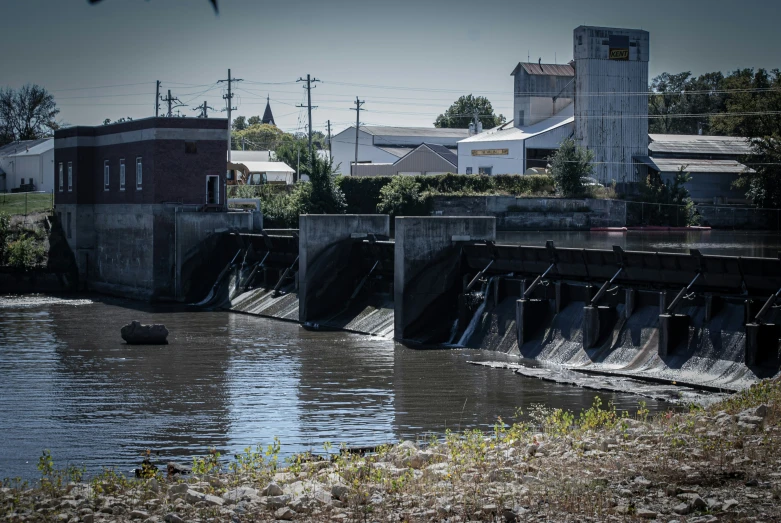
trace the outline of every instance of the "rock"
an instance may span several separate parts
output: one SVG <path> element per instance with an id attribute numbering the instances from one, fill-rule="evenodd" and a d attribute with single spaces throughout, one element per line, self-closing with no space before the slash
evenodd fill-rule
<path id="1" fill-rule="evenodd" d="M 650 487 L 652 483 L 651 481 L 641 476 L 635 478 L 634 483 L 642 487 Z"/>
<path id="2" fill-rule="evenodd" d="M 296 513 L 288 507 L 283 507 L 278 509 L 275 513 L 275 518 L 279 520 L 286 520 L 288 521 L 293 519 Z"/>
<path id="3" fill-rule="evenodd" d="M 201 493 L 191 489 L 185 493 L 184 497 L 186 502 L 193 504 L 203 501 L 208 505 L 217 506 L 223 506 L 225 502 L 222 498 L 215 496 Z"/>
<path id="4" fill-rule="evenodd" d="M 638 509 L 636 512 L 636 516 L 637 516 L 643 519 L 656 519 L 658 515 L 658 513 L 652 510 L 646 509 Z"/>
<path id="5" fill-rule="evenodd" d="M 687 503 L 686 502 L 682 502 L 674 507 L 673 510 L 676 514 L 682 515 L 686 515 L 690 513 L 692 511 L 692 507 Z"/>
<path id="6" fill-rule="evenodd" d="M 178 495 L 184 495 L 189 489 L 189 485 L 182 483 L 176 484 L 171 485 L 168 489 L 168 497 L 174 497 Z"/>
<path id="7" fill-rule="evenodd" d="M 331 496 L 342 501 L 346 501 L 350 490 L 349 488 L 343 485 L 334 485 L 331 489 Z"/>
<path id="8" fill-rule="evenodd" d="M 489 515 L 497 513 L 497 505 L 493 504 L 487 504 L 482 507 L 482 511 L 484 515 Z"/>
<path id="9" fill-rule="evenodd" d="M 236 488 L 230 489 L 226 492 L 222 496 L 226 503 L 232 504 L 237 502 L 243 499 L 254 499 L 259 498 L 259 493 L 256 489 L 249 487 L 238 487 Z"/>
<path id="10" fill-rule="evenodd" d="M 167 523 L 184 523 L 184 519 L 183 519 L 178 515 L 175 513 L 169 513 L 164 517 L 164 521 Z"/>
<path id="11" fill-rule="evenodd" d="M 283 489 L 279 485 L 274 482 L 270 482 L 261 492 L 261 495 L 266 496 L 282 496 L 284 493 Z"/>
<path id="12" fill-rule="evenodd" d="M 420 451 L 413 454 L 407 458 L 401 461 L 403 466 L 418 470 L 424 467 L 431 459 L 433 457 L 433 453 Z"/>
<path id="13" fill-rule="evenodd" d="M 738 505 L 739 504 L 737 500 L 733 499 L 729 499 L 724 502 L 722 506 L 722 510 L 724 511 L 728 511 L 732 509 Z"/>
<path id="14" fill-rule="evenodd" d="M 132 519 L 148 519 L 149 517 L 149 513 L 139 510 L 134 510 L 130 513 L 129 517 Z"/>
<path id="15" fill-rule="evenodd" d="M 708 505 L 707 504 L 699 495 L 695 495 L 691 500 L 691 504 L 694 509 L 697 510 L 702 510 L 706 509 Z"/>
<path id="16" fill-rule="evenodd" d="M 167 472 L 170 477 L 177 474 L 190 474 L 192 471 L 192 467 L 183 464 L 179 464 L 174 462 L 167 462 Z"/>
<path id="17" fill-rule="evenodd" d="M 768 412 L 768 406 L 764 404 L 761 405 L 760 405 L 753 411 L 753 415 L 760 418 L 764 418 L 767 416 Z"/>
<path id="18" fill-rule="evenodd" d="M 94 514 L 91 513 L 83 515 L 81 519 L 82 523 L 94 523 Z"/>
<path id="19" fill-rule="evenodd" d="M 125 340 L 127 344 L 145 344 L 158 345 L 167 344 L 167 337 L 169 333 L 165 326 L 160 324 L 145 325 L 134 319 L 130 324 L 123 326 L 121 330 L 121 337 Z"/>
<path id="20" fill-rule="evenodd" d="M 276 496 L 271 496 L 267 497 L 267 504 L 270 508 L 275 509 L 281 508 L 287 505 L 291 500 L 290 496 L 286 495 L 278 495 Z"/>

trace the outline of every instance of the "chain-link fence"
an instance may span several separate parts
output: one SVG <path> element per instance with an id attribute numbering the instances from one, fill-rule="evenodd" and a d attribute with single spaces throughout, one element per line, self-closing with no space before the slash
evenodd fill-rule
<path id="1" fill-rule="evenodd" d="M 10 215 L 27 215 L 39 212 L 51 212 L 54 205 L 54 196 L 53 192 L 21 192 L 19 193 L 0 193 L 0 213 L 6 213 Z"/>
<path id="2" fill-rule="evenodd" d="M 761 208 L 745 206 L 732 206 L 699 204 L 693 205 L 624 201 L 626 208 L 626 226 L 653 226 L 657 225 L 673 227 L 681 227 L 694 224 L 723 229 L 755 229 L 781 231 L 781 209 Z"/>

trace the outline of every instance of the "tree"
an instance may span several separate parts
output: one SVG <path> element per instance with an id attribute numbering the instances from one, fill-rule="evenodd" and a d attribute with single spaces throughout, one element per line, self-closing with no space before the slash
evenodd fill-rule
<path id="1" fill-rule="evenodd" d="M 8 88 L 0 90 L 0 139 L 4 140 L 0 144 L 18 140 L 30 140 L 49 136 L 59 127 L 54 118 L 60 111 L 56 107 L 53 96 L 42 87 L 35 84 L 28 84 L 16 90 Z"/>
<path id="2" fill-rule="evenodd" d="M 649 98 L 649 132 L 668 134 L 697 134 L 701 129 L 704 134 L 710 133 L 710 114 L 724 112 L 724 95 L 720 92 L 724 77 L 720 72 L 703 74 L 699 77 L 692 77 L 690 71 L 676 74 L 663 73 L 652 80 Z M 703 116 L 695 117 L 687 116 L 695 114 Z"/>
<path id="3" fill-rule="evenodd" d="M 468 128 L 470 123 L 473 121 L 475 110 L 477 112 L 479 120 L 486 129 L 495 127 L 507 121 L 503 115 L 496 115 L 489 100 L 482 96 L 475 97 L 471 94 L 461 97 L 452 104 L 444 113 L 439 115 L 434 123 L 435 127 L 440 128 Z"/>
<path id="4" fill-rule="evenodd" d="M 310 175 L 310 159 L 307 139 L 296 138 L 291 135 L 286 135 L 286 139 L 280 142 L 274 150 L 276 160 L 285 163 L 294 169 L 298 170 L 301 175 Z M 317 155 L 314 156 L 317 160 Z"/>
<path id="5" fill-rule="evenodd" d="M 774 135 L 781 135 L 781 79 L 781 71 L 775 69 L 769 72 L 764 69 L 744 69 L 735 71 L 726 77 L 722 83 L 723 89 L 729 91 L 726 95 L 725 102 L 725 109 L 728 115 L 719 117 L 712 117 L 711 127 L 714 133 L 728 136 L 763 137 Z"/>
<path id="6" fill-rule="evenodd" d="M 256 115 L 257 116 L 251 116 L 247 121 L 248 126 L 259 125 L 263 122 L 261 117 Z"/>
<path id="7" fill-rule="evenodd" d="M 781 134 L 773 137 L 755 138 L 751 140 L 752 155 L 741 160 L 751 166 L 750 170 L 743 171 L 734 186 L 746 189 L 746 197 L 759 207 L 781 208 Z"/>
<path id="8" fill-rule="evenodd" d="M 425 213 L 426 199 L 422 194 L 421 185 L 415 178 L 411 176 L 398 175 L 392 177 L 391 181 L 380 189 L 380 194 L 379 201 L 377 205 L 377 212 L 383 214 L 388 214 L 395 217 L 396 216 L 423 215 Z"/>
<path id="9" fill-rule="evenodd" d="M 699 216 L 686 185 L 691 180 L 691 176 L 686 170 L 688 166 L 684 165 L 679 168 L 671 183 L 663 181 L 659 173 L 653 173 L 649 174 L 644 184 L 639 187 L 639 197 L 636 201 L 653 204 L 639 207 L 642 220 L 642 225 L 653 225 L 672 226 L 695 225 L 699 223 Z M 638 215 L 634 217 L 639 221 L 641 219 Z M 636 208 L 633 214 L 638 214 Z"/>
<path id="10" fill-rule="evenodd" d="M 561 144 L 558 150 L 551 158 L 551 169 L 557 191 L 567 197 L 575 197 L 582 196 L 585 190 L 582 178 L 592 176 L 594 172 L 594 167 L 592 163 L 595 153 L 579 145 L 572 138 L 567 138 Z"/>
<path id="11" fill-rule="evenodd" d="M 239 117 L 235 118 L 232 124 L 232 130 L 237 131 L 241 131 L 246 129 L 247 127 L 247 122 L 246 117 L 242 116 L 237 116 Z"/>
<path id="12" fill-rule="evenodd" d="M 104 119 L 103 124 L 104 125 L 108 125 L 114 123 L 118 123 L 129 122 L 133 120 L 133 118 L 128 116 L 129 117 L 123 117 L 117 120 L 113 121 L 109 118 Z"/>
<path id="13" fill-rule="evenodd" d="M 280 144 L 293 139 L 291 135 L 285 133 L 275 126 L 267 124 L 255 124 L 247 126 L 244 130 L 235 130 L 231 132 L 232 140 L 232 147 L 236 150 L 242 150 L 242 142 L 244 145 L 244 150 L 249 150 L 253 151 L 260 150 L 275 150 Z"/>

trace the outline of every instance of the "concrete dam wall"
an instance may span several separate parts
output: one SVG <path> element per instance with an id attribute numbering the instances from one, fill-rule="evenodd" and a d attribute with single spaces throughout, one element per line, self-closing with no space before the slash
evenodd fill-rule
<path id="1" fill-rule="evenodd" d="M 491 217 L 434 217 L 396 218 L 396 241 L 389 239 L 388 216 L 332 215 L 303 215 L 298 230 L 230 234 L 221 252 L 223 269 L 201 305 L 299 322 L 308 329 L 339 329 L 393 338 L 415 347 L 460 346 L 492 350 L 575 371 L 726 390 L 739 390 L 762 378 L 777 374 L 779 367 L 779 305 L 781 301 L 781 259 L 701 255 L 697 250 L 684 254 L 558 248 L 550 242 L 545 247 L 495 244 L 496 220 Z"/>

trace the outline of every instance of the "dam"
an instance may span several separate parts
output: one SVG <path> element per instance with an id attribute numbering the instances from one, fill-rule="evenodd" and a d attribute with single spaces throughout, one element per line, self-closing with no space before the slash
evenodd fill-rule
<path id="1" fill-rule="evenodd" d="M 541 245 L 521 245 L 497 242 L 494 217 L 397 217 L 392 232 L 388 215 L 301 215 L 299 230 L 263 230 L 259 233 L 226 232 L 210 255 L 218 260 L 208 265 L 219 274 L 202 274 L 200 279 L 215 283 L 199 299 L 200 305 L 297 322 L 312 330 L 342 330 L 394 339 L 416 348 L 463 347 L 495 351 L 535 364 L 560 367 L 574 372 L 726 391 L 739 390 L 779 371 L 779 307 L 781 303 L 781 258 L 704 254 L 695 248 L 686 253 L 631 251 L 615 245 L 612 249 L 559 247 L 551 241 Z"/>

